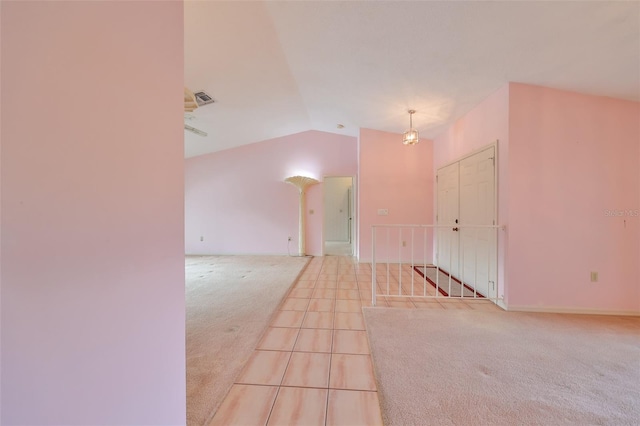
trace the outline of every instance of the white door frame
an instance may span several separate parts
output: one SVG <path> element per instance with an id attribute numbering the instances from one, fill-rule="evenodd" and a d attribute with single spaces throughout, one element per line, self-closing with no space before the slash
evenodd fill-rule
<path id="1" fill-rule="evenodd" d="M 351 219 L 351 233 L 350 238 L 351 252 L 351 256 L 356 256 L 357 226 L 356 220 L 357 216 L 357 195 L 356 176 L 350 175 L 323 175 L 323 182 L 328 178 L 350 178 L 352 183 L 351 188 L 351 209 L 350 213 Z M 324 203 L 325 197 L 325 187 L 323 183 L 322 203 L 322 226 L 321 239 L 322 237 L 321 255 L 325 257 L 325 207 Z"/>
<path id="2" fill-rule="evenodd" d="M 474 156 L 490 148 L 493 148 L 494 156 L 494 174 L 493 178 L 494 182 L 494 189 L 493 187 L 494 199 L 493 217 L 492 221 L 495 226 L 498 222 L 498 208 L 499 204 L 498 195 L 498 184 L 499 154 L 498 150 L 499 140 L 498 140 L 466 154 L 458 158 L 440 166 L 436 171 L 436 176 L 439 176 L 441 170 L 456 163 L 459 163 L 466 159 Z M 434 208 L 437 219 L 436 224 L 437 226 L 440 222 L 440 218 L 438 217 L 439 207 L 438 203 L 440 182 L 436 178 L 435 199 Z M 497 280 L 499 274 L 498 267 L 498 247 L 499 239 L 496 234 L 495 249 L 495 279 Z M 434 264 L 436 255 L 435 246 L 438 241 L 434 238 Z M 496 295 L 498 294 L 499 288 L 495 288 Z M 438 232 L 434 233 L 434 237 L 437 238 Z M 461 250 L 460 244 L 458 244 L 458 251 Z M 459 252 L 457 256 L 461 256 Z M 462 271 L 458 271 L 459 275 Z"/>

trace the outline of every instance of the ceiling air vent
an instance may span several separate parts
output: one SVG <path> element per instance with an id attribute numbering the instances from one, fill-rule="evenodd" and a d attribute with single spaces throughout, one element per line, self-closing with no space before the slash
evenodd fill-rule
<path id="1" fill-rule="evenodd" d="M 213 103 L 215 102 L 213 98 L 204 91 L 199 91 L 194 93 L 198 106 L 202 106 Z"/>

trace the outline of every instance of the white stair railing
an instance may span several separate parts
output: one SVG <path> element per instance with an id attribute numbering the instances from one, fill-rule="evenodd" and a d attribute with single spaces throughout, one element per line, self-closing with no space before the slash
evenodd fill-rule
<path id="1" fill-rule="evenodd" d="M 436 225 L 372 225 L 372 305 L 375 306 L 377 297 L 382 297 L 486 299 L 496 302 L 502 298 L 502 286 L 498 281 L 497 252 L 500 230 L 504 230 L 504 226 L 488 225 L 456 225 L 452 226 Z"/>

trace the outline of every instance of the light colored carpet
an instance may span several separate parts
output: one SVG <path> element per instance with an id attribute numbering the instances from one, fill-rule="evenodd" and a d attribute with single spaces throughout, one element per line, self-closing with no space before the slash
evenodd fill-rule
<path id="1" fill-rule="evenodd" d="M 474 297 L 474 292 L 463 286 L 457 281 L 453 279 L 453 276 L 438 269 L 434 266 L 416 266 L 415 268 L 422 274 L 426 274 L 427 279 L 434 288 L 436 288 L 436 283 L 438 288 L 444 291 L 446 295 L 453 297 L 460 297 L 461 291 L 464 291 L 463 297 Z M 435 274 L 437 270 L 439 274 Z M 436 276 L 439 278 L 436 280 Z M 477 294 L 476 297 L 480 297 Z"/>
<path id="2" fill-rule="evenodd" d="M 257 344 L 275 311 L 296 279 L 308 262 L 310 258 L 279 256 L 188 256 L 185 261 L 186 273 L 186 330 L 187 386 L 187 425 L 199 426 L 206 424 L 222 402 L 233 382 Z"/>
<path id="3" fill-rule="evenodd" d="M 364 313 L 378 384 L 385 425 L 640 425 L 640 318 L 552 314 L 489 312 L 465 310 L 413 310 L 386 308 L 365 308 Z"/>

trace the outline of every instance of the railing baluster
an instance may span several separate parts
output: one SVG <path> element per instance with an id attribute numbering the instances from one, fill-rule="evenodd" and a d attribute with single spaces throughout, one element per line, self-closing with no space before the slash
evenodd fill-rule
<path id="1" fill-rule="evenodd" d="M 411 271 L 410 269 L 411 275 L 411 296 L 415 295 L 414 294 L 414 232 L 415 228 L 411 228 Z"/>
<path id="2" fill-rule="evenodd" d="M 472 297 L 476 298 L 477 296 L 478 276 L 478 250 L 476 249 L 474 252 L 475 256 L 474 263 L 474 296 Z M 476 247 L 477 249 L 478 242 L 478 236 L 479 228 L 475 228 L 475 243 Z"/>
<path id="3" fill-rule="evenodd" d="M 398 287 L 398 295 L 401 296 L 402 280 L 402 260 L 401 262 L 402 256 L 402 228 L 399 228 L 398 241 L 398 275 L 399 273 L 398 282 L 399 280 Z"/>
<path id="4" fill-rule="evenodd" d="M 437 254 L 436 275 L 436 285 L 435 298 L 439 297 L 439 275 L 440 271 L 439 267 L 440 263 L 440 245 L 442 233 L 439 229 L 437 231 L 438 233 L 436 237 L 437 241 L 436 240 L 437 250 Z"/>
<path id="5" fill-rule="evenodd" d="M 391 296 L 391 258 L 392 254 L 391 239 L 391 230 L 396 228 L 398 241 L 397 276 L 394 280 L 394 285 L 398 285 L 397 297 L 441 297 L 440 289 L 448 287 L 450 297 L 463 298 L 467 297 L 475 299 L 481 297 L 478 287 L 484 273 L 480 269 L 480 246 L 486 242 L 485 254 L 487 258 L 486 268 L 487 278 L 487 300 L 498 302 L 497 255 L 498 230 L 505 227 L 492 225 L 478 226 L 471 225 L 457 226 L 465 231 L 456 235 L 448 231 L 449 227 L 440 225 L 374 225 L 372 229 L 372 303 L 375 307 L 378 290 L 378 257 L 382 251 L 382 245 L 378 246 L 378 228 L 386 228 L 386 291 L 385 296 Z M 411 247 L 406 254 L 411 256 L 407 270 L 411 277 L 410 291 L 407 280 L 407 291 L 405 295 L 402 285 L 404 272 L 403 253 L 404 253 L 403 234 L 407 227 L 411 233 Z M 447 275 L 447 285 L 440 285 L 440 261 L 443 257 L 441 242 L 448 241 L 448 253 L 443 254 L 448 257 L 449 270 L 443 270 Z M 416 227 L 423 230 L 422 263 L 416 261 Z M 431 242 L 433 250 L 431 259 L 435 266 L 435 279 L 431 280 L 427 275 L 429 242 Z M 423 268 L 422 279 L 423 291 L 421 296 L 416 291 L 417 282 L 415 276 L 417 267 Z M 457 269 L 453 268 L 454 254 L 453 242 L 455 237 L 459 237 L 458 252 L 456 259 Z M 461 294 L 452 296 L 451 292 L 453 285 L 460 285 Z M 427 284 L 435 286 L 435 294 L 428 295 Z M 477 247 L 470 257 L 466 248 L 472 246 Z M 474 286 L 467 291 L 465 284 Z M 473 267 L 473 271 L 467 271 L 466 266 Z M 382 284 L 379 291 L 384 292 Z M 465 232 L 468 228 L 474 232 Z M 495 272 L 496 276 L 491 275 Z"/>
<path id="6" fill-rule="evenodd" d="M 451 278 L 453 273 L 452 262 L 452 240 L 453 234 L 451 234 L 449 241 L 449 269 L 448 288 L 448 292 L 449 298 L 451 295 Z"/>
<path id="7" fill-rule="evenodd" d="M 390 267 L 389 263 L 390 253 L 390 244 L 389 240 L 390 228 L 387 228 L 387 252 L 386 250 L 387 255 L 386 276 L 386 296 L 389 296 L 390 292 Z"/>
<path id="8" fill-rule="evenodd" d="M 492 258 L 492 254 L 490 249 L 493 245 L 493 230 L 488 230 L 487 237 L 487 261 L 488 265 L 487 272 L 487 298 L 492 298 L 494 297 L 492 289 L 494 287 L 497 294 L 497 286 L 496 288 L 497 283 L 494 282 L 492 287 L 491 281 L 492 275 L 492 270 L 491 266 L 493 265 Z M 497 250 L 497 241 L 496 243 L 496 252 Z M 496 257 L 496 263 L 497 261 L 497 255 Z M 496 273 L 497 275 L 497 268 Z"/>
<path id="9" fill-rule="evenodd" d="M 424 242 L 423 253 L 423 297 L 426 297 L 426 275 L 427 269 L 426 265 L 427 265 L 426 261 L 427 247 L 427 234 L 428 228 L 424 228 L 423 238 Z"/>
<path id="10" fill-rule="evenodd" d="M 458 272 L 460 275 L 460 298 L 464 298 L 464 272 L 465 268 L 464 257 L 465 250 L 463 233 L 462 228 L 459 228 L 459 239 L 458 237 L 459 245 L 458 268 Z M 459 266 L 462 261 L 462 267 Z"/>
<path id="11" fill-rule="evenodd" d="M 371 259 L 372 265 L 372 306 L 376 307 L 376 298 L 377 276 L 377 266 L 375 262 L 376 256 L 375 257 L 376 251 L 376 228 L 374 225 L 372 228 L 372 261 Z"/>

